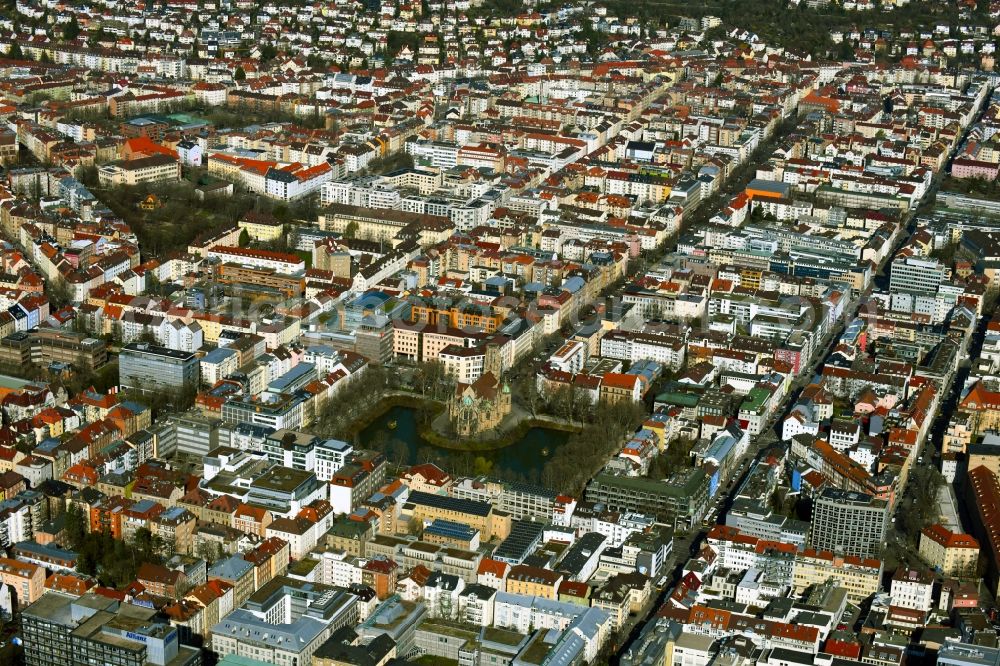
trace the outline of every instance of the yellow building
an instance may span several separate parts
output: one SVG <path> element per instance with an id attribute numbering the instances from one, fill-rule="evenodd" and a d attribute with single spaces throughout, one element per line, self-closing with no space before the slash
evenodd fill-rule
<path id="1" fill-rule="evenodd" d="M 536 596 L 547 599 L 558 600 L 558 589 L 564 575 L 547 569 L 525 565 L 518 565 L 511 568 L 506 581 L 506 589 L 508 593 Z"/>
<path id="2" fill-rule="evenodd" d="M 967 534 L 952 532 L 940 524 L 935 524 L 921 530 L 919 554 L 928 564 L 947 576 L 970 577 L 976 574 L 979 558 L 979 542 L 973 537 Z"/>
<path id="3" fill-rule="evenodd" d="M 193 536 L 196 525 L 195 516 L 190 512 L 179 507 L 175 507 L 163 512 L 151 521 L 149 526 L 153 535 L 159 537 L 174 552 L 185 554 L 190 554 L 193 546 Z"/>
<path id="4" fill-rule="evenodd" d="M 152 211 L 158 209 L 163 205 L 160 199 L 154 194 L 150 193 L 145 199 L 138 204 L 140 209 L 146 211 Z"/>
<path id="5" fill-rule="evenodd" d="M 228 262 L 218 266 L 218 276 L 221 283 L 229 285 L 246 285 L 279 291 L 289 298 L 301 297 L 305 289 L 305 280 L 300 276 L 285 275 L 276 271 L 272 268 L 257 268 Z"/>
<path id="6" fill-rule="evenodd" d="M 213 344 L 217 342 L 222 331 L 222 323 L 218 316 L 214 316 L 207 314 L 198 313 L 194 317 L 202 328 L 203 340 Z"/>
<path id="7" fill-rule="evenodd" d="M 235 568 L 224 570 L 225 572 L 220 575 L 208 574 L 208 581 L 219 580 L 234 586 L 233 595 L 233 607 L 238 607 L 242 605 L 255 590 L 255 570 L 254 566 L 247 566 L 241 570 Z"/>
<path id="8" fill-rule="evenodd" d="M 882 561 L 874 559 L 863 559 L 855 557 L 840 557 L 828 552 L 818 552 L 810 548 L 796 555 L 793 578 L 794 594 L 800 594 L 811 586 L 820 584 L 832 578 L 847 592 L 848 601 L 856 604 L 876 593 L 880 589 L 882 570 Z"/>
<path id="9" fill-rule="evenodd" d="M 14 467 L 22 460 L 28 456 L 14 447 L 0 446 L 0 473 L 13 471 Z"/>
<path id="10" fill-rule="evenodd" d="M 233 518 L 233 527 L 247 534 L 251 534 L 264 537 L 266 533 L 266 529 L 273 519 L 271 512 L 266 509 L 261 507 L 257 507 L 247 504 L 242 504 L 236 511 Z"/>
<path id="11" fill-rule="evenodd" d="M 972 420 L 970 414 L 961 412 L 953 415 L 944 434 L 942 446 L 943 450 L 948 453 L 966 453 L 973 440 L 974 434 L 970 426 Z M 976 466 L 971 464 L 970 469 Z"/>
<path id="12" fill-rule="evenodd" d="M 238 225 L 241 230 L 246 230 L 250 238 L 257 241 L 266 242 L 274 241 L 280 239 L 284 232 L 284 224 L 269 214 L 250 211 L 243 218 L 239 220 Z"/>
<path id="13" fill-rule="evenodd" d="M 120 160 L 101 166 L 99 170 L 99 180 L 102 187 L 126 185 L 132 186 L 145 183 L 160 182 L 168 182 L 180 180 L 181 170 L 179 161 L 175 158 L 161 154 L 155 154 L 150 156 L 129 160 Z"/>
<path id="14" fill-rule="evenodd" d="M 392 241 L 402 228 L 415 224 L 418 229 L 429 221 L 441 220 L 450 224 L 447 218 L 413 213 L 391 209 L 377 209 L 339 204 L 331 204 L 319 217 L 319 225 L 321 229 L 345 234 L 351 231 L 354 237 L 379 242 Z"/>
<path id="15" fill-rule="evenodd" d="M 982 382 L 977 382 L 966 394 L 959 403 L 959 411 L 969 415 L 969 425 L 973 433 L 980 433 L 997 429 L 1000 425 L 1000 392 L 991 391 L 984 386 Z M 969 469 L 973 469 L 970 462 Z"/>
<path id="16" fill-rule="evenodd" d="M 427 524 L 436 520 L 444 520 L 461 523 L 479 531 L 484 539 L 490 540 L 507 538 L 511 522 L 494 515 L 492 505 L 488 502 L 458 498 L 449 496 L 412 491 L 400 514 L 399 527 L 407 526 L 414 521 Z"/>
<path id="17" fill-rule="evenodd" d="M 763 271 L 758 269 L 746 268 L 742 268 L 740 272 L 741 286 L 742 286 L 752 289 L 759 289 L 761 285 L 761 281 L 763 277 Z"/>
<path id="18" fill-rule="evenodd" d="M 637 402 L 641 400 L 643 391 L 643 382 L 640 376 L 608 372 L 603 376 L 600 388 L 600 400 L 610 403 L 627 402 Z"/>

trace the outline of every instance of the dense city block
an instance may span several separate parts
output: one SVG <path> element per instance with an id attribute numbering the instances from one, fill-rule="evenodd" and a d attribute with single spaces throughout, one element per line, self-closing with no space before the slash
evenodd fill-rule
<path id="1" fill-rule="evenodd" d="M 0 12 L 0 665 L 53 666 L 1000 666 L 1000 75 L 993 74 L 1000 17 L 998 0 L 706 0 L 702 3 L 502 0 L 193 0 L 14 1 Z"/>

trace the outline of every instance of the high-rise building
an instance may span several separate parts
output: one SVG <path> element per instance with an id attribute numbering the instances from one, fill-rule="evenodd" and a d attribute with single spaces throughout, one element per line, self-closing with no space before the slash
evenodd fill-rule
<path id="1" fill-rule="evenodd" d="M 890 291 L 895 292 L 911 292 L 929 294 L 935 294 L 940 286 L 948 277 L 949 269 L 936 260 L 929 260 L 912 257 L 897 258 L 892 262 L 890 276 Z"/>
<path id="2" fill-rule="evenodd" d="M 888 502 L 863 493 L 830 488 L 823 491 L 815 500 L 809 546 L 818 551 L 829 551 L 839 555 L 869 558 L 878 556 L 883 546 L 889 510 Z"/>
<path id="3" fill-rule="evenodd" d="M 221 445 L 228 445 L 231 440 L 230 429 L 222 420 L 204 415 L 193 410 L 188 412 L 170 416 L 166 421 L 172 431 L 162 437 L 165 445 L 158 448 L 199 457 L 204 456 Z"/>
<path id="4" fill-rule="evenodd" d="M 145 393 L 166 392 L 180 392 L 197 389 L 199 378 L 199 361 L 194 353 L 181 351 L 144 343 L 131 343 L 123 347 L 119 355 L 119 384 L 124 389 L 134 389 Z"/>

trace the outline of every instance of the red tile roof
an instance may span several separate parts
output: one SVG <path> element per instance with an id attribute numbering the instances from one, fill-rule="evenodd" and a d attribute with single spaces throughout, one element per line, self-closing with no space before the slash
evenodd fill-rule
<path id="1" fill-rule="evenodd" d="M 934 524 L 923 529 L 921 533 L 946 548 L 963 548 L 978 549 L 979 545 L 978 541 L 970 535 L 951 531 L 940 524 Z"/>

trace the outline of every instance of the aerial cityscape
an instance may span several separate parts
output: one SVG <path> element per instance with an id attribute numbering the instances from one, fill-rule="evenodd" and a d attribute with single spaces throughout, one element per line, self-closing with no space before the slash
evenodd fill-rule
<path id="1" fill-rule="evenodd" d="M 1000 666 L 1000 69 L 1000 0 L 318 0 L 13 1 L 0 11 L 0 666 Z"/>

